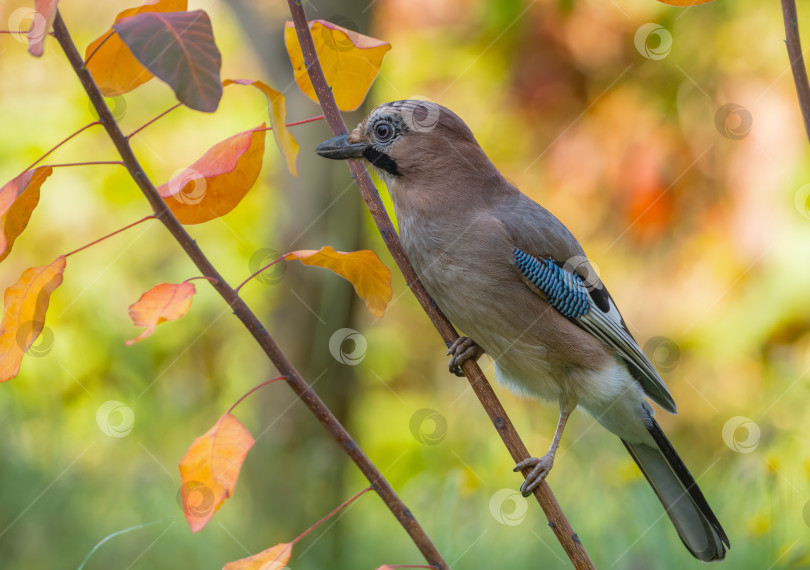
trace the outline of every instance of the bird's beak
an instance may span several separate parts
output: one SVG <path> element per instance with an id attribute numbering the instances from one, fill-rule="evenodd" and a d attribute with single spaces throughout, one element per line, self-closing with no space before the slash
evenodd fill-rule
<path id="1" fill-rule="evenodd" d="M 365 143 L 352 143 L 348 141 L 348 135 L 344 134 L 325 141 L 320 144 L 315 148 L 315 152 L 320 156 L 331 159 L 339 159 L 362 158 L 363 152 L 367 146 Z"/>

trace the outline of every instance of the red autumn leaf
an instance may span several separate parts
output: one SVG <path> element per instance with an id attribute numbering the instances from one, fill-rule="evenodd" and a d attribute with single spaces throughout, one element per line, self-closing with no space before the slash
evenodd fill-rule
<path id="1" fill-rule="evenodd" d="M 139 336 L 125 342 L 128 346 L 145 339 L 153 333 L 158 325 L 168 321 L 177 320 L 186 314 L 191 305 L 193 296 L 196 292 L 195 286 L 187 281 L 178 284 L 162 283 L 157 285 L 142 295 L 137 302 L 133 303 L 129 308 L 129 315 L 136 326 L 146 327 Z"/>
<path id="2" fill-rule="evenodd" d="M 65 256 L 60 256 L 49 265 L 30 268 L 24 271 L 19 281 L 5 290 L 2 322 L 0 322 L 0 382 L 8 381 L 17 375 L 24 355 L 44 329 L 45 318 L 51 294 L 62 282 L 66 261 Z"/>
<path id="3" fill-rule="evenodd" d="M 315 20 L 308 22 L 316 51 L 327 82 L 333 92 L 338 108 L 345 111 L 357 109 L 361 105 L 378 73 L 386 52 L 391 49 L 390 43 L 343 28 L 324 20 Z M 303 55 L 293 23 L 287 21 L 284 33 L 285 44 L 294 72 L 295 79 L 300 89 L 316 103 L 317 97 L 307 71 Z"/>
<path id="4" fill-rule="evenodd" d="M 188 12 L 145 12 L 119 20 L 113 28 L 138 61 L 152 73 L 170 86 L 180 102 L 193 109 L 212 113 L 217 109 L 223 90 L 220 78 L 221 56 L 214 39 L 210 18 L 203 10 Z"/>
<path id="5" fill-rule="evenodd" d="M 263 92 L 268 100 L 270 121 L 274 137 L 279 148 L 285 158 L 289 171 L 297 177 L 296 160 L 299 149 L 299 145 L 289 130 L 286 126 L 286 102 L 283 94 L 275 90 L 263 82 L 255 80 L 241 79 L 232 80 L 228 79 L 223 82 L 224 87 L 230 84 L 247 85 L 253 85 Z"/>
<path id="6" fill-rule="evenodd" d="M 203 528 L 215 513 L 233 493 L 244 458 L 254 443 L 254 439 L 244 426 L 231 413 L 225 413 L 207 433 L 195 439 L 179 464 L 182 484 L 181 493 L 185 516 L 193 532 L 197 532 Z"/>
<path id="7" fill-rule="evenodd" d="M 9 182 L 0 189 L 0 261 L 4 260 L 10 253 L 15 240 L 25 229 L 32 213 L 39 201 L 40 195 L 40 188 L 45 179 L 54 171 L 51 167 L 45 166 L 26 171 Z"/>
<path id="8" fill-rule="evenodd" d="M 35 14 L 27 34 L 29 43 L 28 52 L 39 58 L 43 53 L 44 49 L 44 42 L 53 24 L 57 11 L 58 0 L 35 0 Z"/>
<path id="9" fill-rule="evenodd" d="M 318 250 L 304 250 L 296 251 L 285 254 L 284 258 L 288 260 L 297 259 L 306 265 L 315 265 L 329 269 L 350 281 L 353 285 L 358 295 L 364 300 L 369 311 L 378 318 L 383 316 L 385 309 L 393 294 L 391 283 L 391 272 L 379 259 L 377 255 L 371 250 L 365 250 L 353 252 L 343 252 L 335 251 L 331 246 L 325 246 Z"/>
<path id="10" fill-rule="evenodd" d="M 84 59 L 90 58 L 87 67 L 104 96 L 117 96 L 128 92 L 151 79 L 154 75 L 139 63 L 128 47 L 121 40 L 117 33 L 111 28 L 87 47 Z M 166 12 L 185 11 L 187 7 L 187 0 L 151 0 L 141 6 L 122 11 L 115 18 L 116 23 L 125 18 L 145 12 Z"/>
<path id="11" fill-rule="evenodd" d="M 240 202 L 257 180 L 261 169 L 265 140 L 264 123 L 256 129 L 237 134 L 213 146 L 198 160 L 169 181 L 157 189 L 171 210 L 182 224 L 198 224 L 220 217 L 231 211 Z"/>
<path id="12" fill-rule="evenodd" d="M 285 569 L 291 557 L 293 544 L 291 543 L 281 543 L 274 546 L 252 556 L 228 563 L 223 568 L 223 570 L 281 570 Z"/>

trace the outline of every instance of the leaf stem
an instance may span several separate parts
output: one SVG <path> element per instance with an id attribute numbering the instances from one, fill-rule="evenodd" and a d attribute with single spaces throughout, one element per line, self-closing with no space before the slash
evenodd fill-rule
<path id="1" fill-rule="evenodd" d="M 148 220 L 157 218 L 156 214 L 152 214 L 125 226 L 78 248 L 68 253 L 64 254 L 65 258 L 84 250 L 116 235 L 126 230 L 136 226 Z"/>
<path id="2" fill-rule="evenodd" d="M 216 279 L 212 277 L 208 276 L 195 276 L 184 280 L 183 282 L 190 282 L 194 280 L 202 279 L 207 280 L 212 284 L 216 284 Z"/>
<path id="3" fill-rule="evenodd" d="M 326 117 L 323 115 L 319 115 L 314 117 L 294 122 L 288 123 L 284 126 L 290 127 L 308 123 L 324 119 Z M 253 129 L 256 131 L 265 131 L 272 130 L 274 127 L 266 127 L 262 128 Z"/>
<path id="4" fill-rule="evenodd" d="M 243 395 L 227 410 L 226 414 L 230 414 L 236 406 L 253 393 L 258 390 L 279 380 L 288 380 L 287 376 L 278 376 L 262 383 L 256 386 L 247 392 Z"/>
<path id="5" fill-rule="evenodd" d="M 234 291 L 238 293 L 243 286 L 258 275 L 270 267 L 283 260 L 286 254 L 277 259 L 261 268 L 257 271 L 252 274 L 236 287 L 235 287 Z"/>
<path id="6" fill-rule="evenodd" d="M 90 127 L 101 124 L 101 121 L 97 120 L 90 123 L 82 127 L 74 132 L 58 143 L 40 157 L 33 163 L 22 171 L 25 172 L 33 168 L 48 156 L 60 147 Z"/>
<path id="7" fill-rule="evenodd" d="M 116 165 L 125 166 L 123 161 L 91 161 L 87 162 L 61 163 L 56 164 L 52 164 L 44 165 L 52 168 L 67 167 L 79 166 L 96 165 Z"/>
<path id="8" fill-rule="evenodd" d="M 140 127 L 136 129 L 126 136 L 127 139 L 131 139 L 134 135 L 138 133 L 142 130 L 167 114 L 172 111 L 183 105 L 182 103 L 178 103 L 165 111 L 161 113 Z"/>
<path id="9" fill-rule="evenodd" d="M 88 561 L 92 556 L 101 546 L 114 537 L 136 530 L 141 529 L 170 519 L 160 519 L 150 522 L 141 524 L 117 531 L 107 536 L 97 543 L 90 551 L 81 563 L 77 570 L 82 570 Z"/>
<path id="10" fill-rule="evenodd" d="M 111 30 L 110 32 L 101 42 L 87 57 L 83 62 L 82 69 L 86 69 L 88 64 L 91 59 L 106 42 L 117 33 Z"/>
<path id="11" fill-rule="evenodd" d="M 372 490 L 374 486 L 369 486 L 345 501 L 310 527 L 290 542 L 291 545 L 294 545 L 330 518 L 364 494 Z"/>

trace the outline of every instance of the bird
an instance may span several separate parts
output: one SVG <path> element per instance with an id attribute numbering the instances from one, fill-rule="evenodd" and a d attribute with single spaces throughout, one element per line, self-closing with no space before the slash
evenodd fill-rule
<path id="1" fill-rule="evenodd" d="M 568 418 L 578 405 L 621 440 L 658 497 L 687 550 L 700 561 L 722 560 L 731 542 L 694 479 L 653 416 L 648 399 L 670 413 L 677 413 L 675 402 L 656 369 L 638 345 L 613 300 L 573 233 L 555 215 L 520 191 L 498 171 L 463 120 L 444 106 L 425 100 L 403 100 L 380 104 L 350 132 L 324 141 L 314 151 L 328 159 L 365 159 L 377 172 L 391 195 L 402 247 L 431 298 L 463 335 L 449 346 L 449 370 L 459 375 L 462 362 L 487 354 L 493 359 L 495 379 L 516 393 L 558 403 L 559 420 L 547 454 L 524 459 L 513 470 L 531 469 L 520 490 L 527 497 L 550 473 Z"/>

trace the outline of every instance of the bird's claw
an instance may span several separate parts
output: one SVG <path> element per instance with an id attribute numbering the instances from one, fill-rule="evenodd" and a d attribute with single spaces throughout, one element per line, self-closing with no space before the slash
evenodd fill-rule
<path id="1" fill-rule="evenodd" d="M 525 480 L 520 489 L 523 496 L 526 497 L 530 496 L 533 492 L 545 479 L 548 475 L 553 465 L 554 459 L 552 454 L 548 453 L 541 458 L 533 457 L 529 458 L 517 463 L 513 471 L 518 472 L 529 467 L 533 467 L 532 471 L 527 475 Z"/>
<path id="2" fill-rule="evenodd" d="M 458 337 L 448 348 L 447 355 L 452 355 L 448 364 L 449 371 L 457 376 L 464 377 L 461 367 L 464 362 L 471 358 L 476 360 L 484 353 L 484 349 L 477 345 L 473 340 L 468 337 Z"/>

